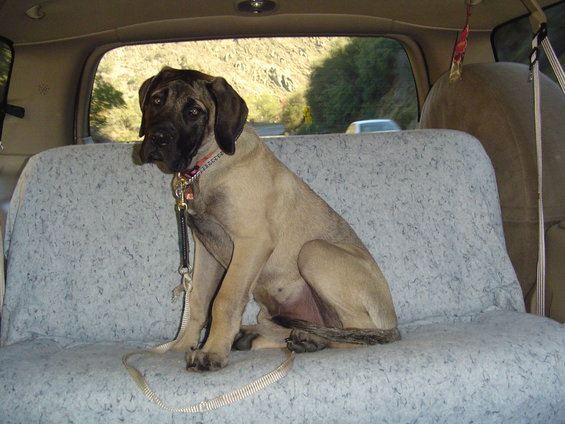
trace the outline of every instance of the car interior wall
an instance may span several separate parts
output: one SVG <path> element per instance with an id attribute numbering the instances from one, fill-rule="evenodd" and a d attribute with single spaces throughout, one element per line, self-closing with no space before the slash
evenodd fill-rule
<path id="1" fill-rule="evenodd" d="M 479 31 L 475 32 L 471 31 L 468 40 L 468 46 L 464 57 L 464 61 L 463 65 L 467 64 L 495 62 L 495 57 L 491 42 L 491 31 Z"/>
<path id="2" fill-rule="evenodd" d="M 450 69 L 454 46 L 459 36 L 459 31 L 448 31 L 430 30 L 425 37 L 418 38 L 419 42 L 424 53 L 429 74 L 430 86 L 444 73 Z M 468 47 L 464 59 L 463 65 L 478 63 L 493 62 L 495 58 L 490 40 L 490 32 L 477 31 L 470 34 L 468 38 Z"/>
<path id="3" fill-rule="evenodd" d="M 10 83 L 8 99 L 9 103 L 23 107 L 26 115 L 23 119 L 8 116 L 4 124 L 3 141 L 6 155 L 32 155 L 47 148 L 71 144 L 73 139 L 73 116 L 76 99 L 75 94 L 83 62 L 84 51 L 77 47 L 77 42 L 67 42 L 22 46 L 14 46 L 16 51 L 12 79 Z"/>
<path id="4" fill-rule="evenodd" d="M 23 119 L 7 115 L 4 122 L 2 141 L 4 150 L 0 156 L 0 222 L 4 225 L 9 202 L 20 172 L 27 160 L 30 156 L 46 149 L 73 143 L 73 132 L 76 97 L 75 93 L 84 59 L 88 50 L 81 46 L 85 41 L 71 41 L 33 45 L 15 45 L 15 57 L 13 71 L 8 93 L 8 103 L 25 108 L 25 115 Z"/>
<path id="5" fill-rule="evenodd" d="M 394 33 L 383 35 L 394 39 L 401 43 L 405 51 L 409 61 L 415 83 L 418 106 L 418 118 L 419 120 L 420 113 L 430 88 L 430 82 L 427 64 L 420 45 L 414 38 Z"/>
<path id="6" fill-rule="evenodd" d="M 457 34 L 453 31 L 446 31 L 428 30 L 425 37 L 418 38 L 418 42 L 425 58 L 426 58 L 426 65 L 430 86 L 449 68 L 455 39 Z"/>

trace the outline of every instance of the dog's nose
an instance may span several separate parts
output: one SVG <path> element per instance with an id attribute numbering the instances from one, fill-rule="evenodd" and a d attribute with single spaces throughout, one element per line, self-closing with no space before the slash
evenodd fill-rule
<path id="1" fill-rule="evenodd" d="M 170 143 L 171 137 L 169 133 L 162 130 L 154 130 L 156 131 L 151 131 L 149 135 L 149 139 L 154 146 L 158 146 L 161 147 L 165 146 Z"/>

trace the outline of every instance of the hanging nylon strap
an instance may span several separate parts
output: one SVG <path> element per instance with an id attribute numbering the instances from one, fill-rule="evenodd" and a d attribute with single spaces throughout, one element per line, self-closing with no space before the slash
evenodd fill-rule
<path id="1" fill-rule="evenodd" d="M 542 149 L 541 118 L 541 104 L 540 93 L 539 70 L 539 47 L 540 39 L 545 36 L 545 23 L 532 39 L 532 48 L 530 56 L 530 65 L 531 75 L 530 77 L 533 82 L 534 98 L 534 122 L 538 178 L 538 258 L 537 269 L 536 292 L 536 315 L 545 316 L 545 300 L 546 296 L 545 289 L 545 234 L 544 221 L 543 198 L 543 172 Z"/>
<path id="2" fill-rule="evenodd" d="M 542 39 L 541 44 L 559 84 L 564 95 L 565 93 L 565 73 L 554 50 L 553 49 L 548 37 L 546 36 Z"/>
<path id="3" fill-rule="evenodd" d="M 521 0 L 530 13 L 530 21 L 534 35 L 532 39 L 532 48 L 530 56 L 530 78 L 533 82 L 534 102 L 534 121 L 538 176 L 538 227 L 539 239 L 536 290 L 534 313 L 542 316 L 546 316 L 545 305 L 546 292 L 545 275 L 545 235 L 543 201 L 543 171 L 542 148 L 541 103 L 541 93 L 539 77 L 540 44 L 542 46 L 563 93 L 565 94 L 565 73 L 555 53 L 547 36 L 547 20 L 545 14 L 536 0 Z"/>

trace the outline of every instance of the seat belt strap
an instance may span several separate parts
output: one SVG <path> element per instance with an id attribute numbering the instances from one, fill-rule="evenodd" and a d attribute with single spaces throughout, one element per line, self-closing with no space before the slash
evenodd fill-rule
<path id="1" fill-rule="evenodd" d="M 544 221 L 543 198 L 543 172 L 542 149 L 541 118 L 541 106 L 539 72 L 539 38 L 537 33 L 532 39 L 532 51 L 530 57 L 531 80 L 533 81 L 534 101 L 534 125 L 536 149 L 538 188 L 538 258 L 537 269 L 536 292 L 536 308 L 534 312 L 538 315 L 545 316 L 545 301 L 546 295 L 545 291 L 546 287 L 545 282 L 545 232 Z"/>
<path id="2" fill-rule="evenodd" d="M 563 93 L 565 94 L 565 73 L 550 42 L 547 36 L 542 39 L 541 44 L 547 57 L 550 64 L 560 86 Z"/>
<path id="3" fill-rule="evenodd" d="M 533 82 L 534 100 L 534 122 L 538 176 L 538 217 L 539 225 L 538 229 L 539 237 L 537 274 L 535 303 L 533 312 L 541 316 L 546 316 L 545 303 L 546 294 L 545 273 L 545 235 L 543 201 L 543 171 L 542 148 L 541 107 L 541 91 L 539 77 L 539 67 L 540 45 L 542 46 L 546 54 L 563 93 L 565 94 L 565 74 L 547 36 L 547 20 L 545 14 L 536 0 L 521 0 L 530 13 L 530 22 L 533 34 L 530 58 L 530 78 Z"/>
<path id="4" fill-rule="evenodd" d="M 3 241 L 2 222 L 0 222 L 0 251 L 2 255 L 0 258 L 0 319 L 2 316 L 2 312 L 4 300 L 5 288 L 5 274 L 4 263 L 5 259 L 3 245 Z"/>

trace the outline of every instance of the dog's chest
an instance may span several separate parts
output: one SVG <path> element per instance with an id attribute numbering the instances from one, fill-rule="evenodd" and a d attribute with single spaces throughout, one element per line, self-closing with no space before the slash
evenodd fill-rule
<path id="1" fill-rule="evenodd" d="M 188 212 L 191 217 L 201 217 L 205 215 L 207 207 L 207 203 L 201 194 L 198 184 L 196 184 L 189 186 L 184 193 Z"/>
<path id="2" fill-rule="evenodd" d="M 207 249 L 223 267 L 227 268 L 231 259 L 233 251 L 233 242 L 213 211 L 217 209 L 218 196 L 202 196 L 197 187 L 195 187 L 193 198 L 187 200 L 188 212 L 188 223 L 193 233 L 204 245 Z"/>

